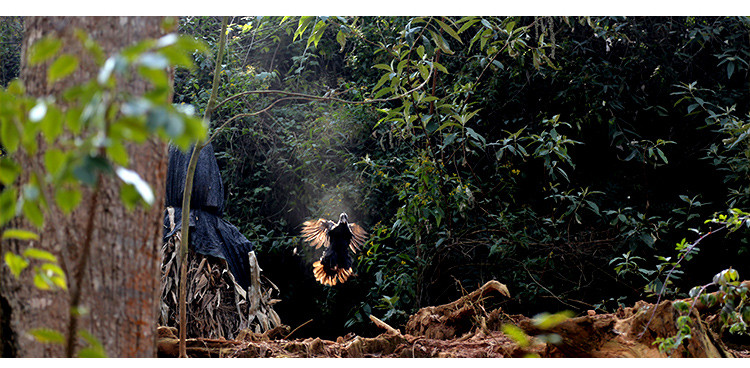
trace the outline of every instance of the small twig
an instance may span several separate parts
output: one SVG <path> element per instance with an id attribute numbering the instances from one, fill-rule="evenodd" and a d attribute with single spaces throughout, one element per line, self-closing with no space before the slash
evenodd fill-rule
<path id="1" fill-rule="evenodd" d="M 395 329 L 386 323 L 384 322 L 372 315 L 369 315 L 370 320 L 378 327 L 384 329 L 390 334 L 395 334 L 399 335 L 401 334 L 399 330 Z"/>
<path id="2" fill-rule="evenodd" d="M 287 340 L 291 335 L 302 327 L 313 321 L 313 319 L 310 319 L 297 327 L 284 337 L 283 340 Z"/>
<path id="3" fill-rule="evenodd" d="M 78 262 L 74 270 L 74 281 L 71 285 L 71 292 L 69 308 L 70 317 L 66 339 L 66 357 L 71 358 L 74 356 L 76 347 L 78 323 L 80 313 L 79 309 L 82 291 L 83 278 L 90 254 L 90 251 L 96 211 L 101 187 L 102 174 L 99 174 L 95 184 L 88 212 L 89 216 L 86 227 L 86 231 L 82 250 Z"/>

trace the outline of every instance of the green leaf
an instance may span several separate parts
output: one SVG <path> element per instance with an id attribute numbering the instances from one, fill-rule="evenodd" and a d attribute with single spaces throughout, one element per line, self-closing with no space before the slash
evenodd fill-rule
<path id="1" fill-rule="evenodd" d="M 660 149 L 656 148 L 656 151 L 659 156 L 664 162 L 666 164 L 668 164 L 668 162 L 667 158 L 663 152 Z"/>
<path id="2" fill-rule="evenodd" d="M 47 343 L 64 344 L 65 340 L 63 334 L 55 330 L 44 328 L 41 328 L 28 331 L 27 332 L 39 342 L 43 343 Z"/>
<path id="3" fill-rule="evenodd" d="M 65 274 L 61 267 L 56 264 L 52 263 L 44 263 L 41 267 L 41 269 L 51 281 L 53 285 L 61 289 L 66 290 L 67 286 Z"/>
<path id="4" fill-rule="evenodd" d="M 22 211 L 26 218 L 39 228 L 41 228 L 44 223 L 44 217 L 38 201 L 23 200 Z"/>
<path id="5" fill-rule="evenodd" d="M 21 171 L 20 165 L 5 156 L 0 159 L 0 183 L 6 186 L 10 186 L 13 182 L 14 183 Z"/>
<path id="6" fill-rule="evenodd" d="M 28 58 L 28 63 L 32 66 L 43 62 L 49 59 L 55 55 L 62 45 L 62 41 L 52 37 L 43 37 L 34 43 L 27 52 Z"/>
<path id="7" fill-rule="evenodd" d="M 534 316 L 532 323 L 537 327 L 541 329 L 546 330 L 554 327 L 566 320 L 570 318 L 574 315 L 572 311 L 564 311 L 553 314 L 543 313 Z"/>
<path id="8" fill-rule="evenodd" d="M 30 231 L 19 229 L 8 229 L 3 232 L 1 238 L 4 239 L 32 240 L 38 240 L 39 238 L 38 234 Z"/>
<path id="9" fill-rule="evenodd" d="M 502 332 L 513 340 L 521 347 L 525 347 L 529 345 L 529 337 L 518 327 L 510 324 L 506 324 L 502 326 Z"/>
<path id="10" fill-rule="evenodd" d="M 6 188 L 0 195 L 0 227 L 6 223 L 14 217 L 16 212 L 17 192 L 16 188 Z"/>
<path id="11" fill-rule="evenodd" d="M 81 358 L 107 358 L 108 356 L 102 350 L 94 348 L 88 347 L 86 348 L 82 348 L 78 353 L 78 357 Z"/>
<path id="12" fill-rule="evenodd" d="M 80 133 L 81 129 L 81 108 L 69 107 L 66 112 L 65 117 L 65 123 L 72 133 L 76 135 Z"/>
<path id="13" fill-rule="evenodd" d="M 52 143 L 63 131 L 64 122 L 61 111 L 54 105 L 50 105 L 47 109 L 47 112 L 44 117 L 40 123 L 41 129 L 44 134 L 47 143 Z"/>
<path id="14" fill-rule="evenodd" d="M 433 19 L 438 23 L 440 27 L 452 37 L 461 43 L 463 43 L 461 39 L 458 35 L 455 30 L 454 30 L 449 26 L 443 22 L 435 18 Z"/>
<path id="15" fill-rule="evenodd" d="M 66 162 L 67 155 L 60 150 L 55 148 L 53 148 L 44 153 L 44 161 L 46 169 L 48 173 L 55 177 L 60 173 L 64 166 L 65 160 Z"/>
<path id="16" fill-rule="evenodd" d="M 116 163 L 122 166 L 128 166 L 129 160 L 129 156 L 127 151 L 121 141 L 114 141 L 111 145 L 106 148 L 106 152 L 109 157 Z"/>
<path id="17" fill-rule="evenodd" d="M 328 25 L 325 21 L 321 20 L 315 24 L 312 34 L 308 40 L 307 45 L 308 45 L 312 42 L 316 48 L 323 34 Z"/>
<path id="18" fill-rule="evenodd" d="M 67 189 L 62 187 L 58 187 L 55 192 L 55 200 L 58 206 L 66 215 L 71 213 L 73 209 L 75 209 L 82 199 L 82 195 L 80 190 L 74 189 Z"/>
<path id="19" fill-rule="evenodd" d="M 452 51 L 447 43 L 443 37 L 434 32 L 434 31 L 431 30 L 429 31 L 432 36 L 433 42 L 444 52 L 451 55 L 455 53 Z"/>
<path id="20" fill-rule="evenodd" d="M 390 72 L 394 72 L 393 71 L 392 67 L 386 64 L 377 64 L 373 66 L 373 68 L 380 69 Z"/>
<path id="21" fill-rule="evenodd" d="M 0 142 L 9 153 L 14 153 L 18 148 L 20 141 L 20 135 L 18 130 L 12 119 L 5 119 L 0 117 Z"/>
<path id="22" fill-rule="evenodd" d="M 33 281 L 34 285 L 37 289 L 44 290 L 48 290 L 52 289 L 53 284 L 52 280 L 48 278 L 45 274 L 38 272 L 34 274 Z"/>
<path id="23" fill-rule="evenodd" d="M 89 332 L 85 330 L 79 330 L 78 333 L 89 345 L 89 347 L 90 347 L 101 352 L 101 354 L 104 354 L 104 349 L 100 341 L 94 336 Z"/>
<path id="24" fill-rule="evenodd" d="M 19 277 L 21 272 L 29 265 L 28 261 L 21 257 L 15 254 L 10 252 L 6 252 L 4 256 L 5 263 L 9 267 L 12 274 L 17 278 Z"/>
<path id="25" fill-rule="evenodd" d="M 32 258 L 55 263 L 57 262 L 57 258 L 49 252 L 42 250 L 34 248 L 28 248 L 23 252 L 23 256 L 28 258 Z"/>
<path id="26" fill-rule="evenodd" d="M 346 35 L 340 30 L 339 30 L 336 37 L 337 42 L 340 44 L 341 48 L 341 50 L 343 50 L 346 44 Z"/>
<path id="27" fill-rule="evenodd" d="M 79 61 L 77 57 L 73 55 L 69 54 L 63 54 L 50 66 L 47 72 L 48 83 L 51 84 L 70 75 L 72 73 L 77 69 Z"/>
<path id="28" fill-rule="evenodd" d="M 89 34 L 84 31 L 80 29 L 76 29 L 76 36 L 82 45 L 96 61 L 97 65 L 101 65 L 102 61 L 104 58 L 104 52 L 100 46 Z"/>

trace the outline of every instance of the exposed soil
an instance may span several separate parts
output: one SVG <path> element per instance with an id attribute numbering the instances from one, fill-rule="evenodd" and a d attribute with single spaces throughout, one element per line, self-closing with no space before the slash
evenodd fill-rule
<path id="1" fill-rule="evenodd" d="M 409 357 L 523 357 L 527 356 L 558 357 L 750 357 L 750 341 L 731 338 L 721 332 L 720 325 L 714 311 L 698 308 L 693 312 L 696 322 L 692 327 L 692 337 L 669 355 L 660 351 L 654 341 L 660 337 L 669 337 L 676 334 L 674 322 L 678 315 L 672 305 L 673 301 L 665 301 L 657 305 L 652 319 L 654 304 L 639 301 L 634 307 L 622 308 L 615 313 L 599 314 L 589 311 L 587 315 L 568 319 L 545 331 L 534 324 L 532 319 L 521 315 L 507 315 L 500 309 L 485 312 L 482 301 L 486 298 L 499 295 L 510 296 L 505 286 L 495 281 L 490 281 L 479 289 L 451 303 L 422 309 L 410 317 L 403 332 L 371 316 L 374 323 L 385 330 L 384 334 L 371 338 L 350 335 L 339 337 L 334 341 L 317 338 L 289 339 L 290 328 L 283 325 L 259 334 L 245 329 L 233 340 L 199 338 L 187 340 L 187 354 L 191 357 Z M 171 327 L 159 327 L 158 353 L 160 357 L 176 357 L 178 350 L 177 330 Z M 518 326 L 528 337 L 528 341 L 518 341 L 502 332 L 502 326 L 508 324 Z M 559 342 L 551 344 L 549 337 L 555 334 L 560 337 Z"/>

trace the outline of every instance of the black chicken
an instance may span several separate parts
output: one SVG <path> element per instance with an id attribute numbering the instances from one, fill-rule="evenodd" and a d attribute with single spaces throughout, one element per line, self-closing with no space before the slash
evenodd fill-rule
<path id="1" fill-rule="evenodd" d="M 367 232 L 355 223 L 349 223 L 347 213 L 341 213 L 338 223 L 321 218 L 317 220 L 311 220 L 303 223 L 302 234 L 305 240 L 317 248 L 324 246 L 325 250 L 320 260 L 313 264 L 313 272 L 316 280 L 325 285 L 332 286 L 346 281 L 352 273 L 352 259 L 347 248 L 356 253 L 366 241 Z"/>

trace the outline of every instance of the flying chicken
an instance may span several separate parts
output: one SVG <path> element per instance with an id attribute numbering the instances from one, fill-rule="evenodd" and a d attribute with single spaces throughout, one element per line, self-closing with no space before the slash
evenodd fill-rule
<path id="1" fill-rule="evenodd" d="M 341 213 L 338 223 L 321 218 L 317 220 L 310 220 L 303 223 L 302 234 L 305 241 L 309 242 L 309 245 L 318 248 L 322 246 L 325 250 L 320 260 L 313 264 L 313 273 L 317 281 L 324 285 L 333 286 L 339 283 L 344 283 L 352 273 L 352 258 L 348 249 L 355 253 L 360 250 L 367 238 L 367 232 L 355 223 L 349 223 L 347 213 Z"/>

